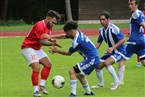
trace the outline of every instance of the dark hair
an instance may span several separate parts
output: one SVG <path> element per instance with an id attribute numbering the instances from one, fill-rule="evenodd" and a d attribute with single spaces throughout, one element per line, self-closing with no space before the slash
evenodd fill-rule
<path id="1" fill-rule="evenodd" d="M 76 30 L 78 26 L 79 25 L 75 22 L 73 21 L 70 21 L 66 22 L 66 23 L 63 28 L 64 31 L 67 32 L 70 30 L 75 29 Z"/>
<path id="2" fill-rule="evenodd" d="M 47 16 L 54 18 L 54 17 L 58 20 L 56 21 L 60 21 L 61 17 L 59 13 L 57 11 L 51 10 L 49 12 L 48 10 Z"/>
<path id="3" fill-rule="evenodd" d="M 102 17 L 102 15 L 105 16 L 106 19 L 110 18 L 110 13 L 108 11 L 104 11 L 100 13 L 102 14 L 99 15 L 99 19 L 101 15 Z"/>
<path id="4" fill-rule="evenodd" d="M 138 5 L 139 4 L 139 0 L 129 0 L 130 2 L 135 1 L 135 4 Z"/>

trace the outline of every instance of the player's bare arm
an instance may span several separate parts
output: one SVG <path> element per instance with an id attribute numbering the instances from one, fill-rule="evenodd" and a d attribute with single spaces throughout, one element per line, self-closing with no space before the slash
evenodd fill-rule
<path id="1" fill-rule="evenodd" d="M 113 50 L 121 45 L 125 42 L 125 39 L 122 39 L 114 45 L 112 47 L 108 48 L 107 53 L 111 53 Z"/>
<path id="2" fill-rule="evenodd" d="M 39 40 L 39 43 L 44 46 L 51 46 L 55 43 L 45 40 Z"/>
<path id="3" fill-rule="evenodd" d="M 60 38 L 65 38 L 66 34 L 59 34 L 55 35 L 51 35 L 50 34 L 51 38 L 62 39 Z"/>
<path id="4" fill-rule="evenodd" d="M 102 43 L 97 42 L 95 46 L 96 46 L 97 50 L 101 45 Z"/>
<path id="5" fill-rule="evenodd" d="M 53 42 L 51 42 L 47 40 L 39 40 L 39 43 L 44 46 L 56 46 L 61 48 L 62 47 L 57 41 Z"/>
<path id="6" fill-rule="evenodd" d="M 51 45 L 55 46 L 62 47 L 56 40 L 57 39 L 53 39 L 50 35 L 44 33 L 44 34 L 41 35 L 41 39 L 39 41 L 41 45 L 46 46 L 53 46 Z M 57 35 L 61 37 L 64 35 Z"/>
<path id="7" fill-rule="evenodd" d="M 48 52 L 53 53 L 58 53 L 63 55 L 67 55 L 68 56 L 72 54 L 73 53 L 68 52 L 70 51 L 66 51 L 58 50 L 58 49 L 54 47 L 55 48 L 50 48 L 52 49 Z"/>

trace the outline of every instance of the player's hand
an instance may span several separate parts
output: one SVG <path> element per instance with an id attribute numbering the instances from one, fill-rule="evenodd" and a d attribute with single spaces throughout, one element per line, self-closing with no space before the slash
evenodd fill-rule
<path id="1" fill-rule="evenodd" d="M 109 47 L 111 48 L 108 48 L 107 53 L 112 53 L 113 49 L 114 51 L 113 47 Z"/>
<path id="2" fill-rule="evenodd" d="M 56 41 L 52 43 L 54 44 L 51 46 L 56 46 L 62 48 L 62 46 Z"/>
<path id="3" fill-rule="evenodd" d="M 53 54 L 56 53 L 57 53 L 58 49 L 54 46 L 51 48 L 50 48 L 49 52 Z"/>
<path id="4" fill-rule="evenodd" d="M 58 40 L 55 39 L 50 38 L 49 41 L 54 43 Z"/>

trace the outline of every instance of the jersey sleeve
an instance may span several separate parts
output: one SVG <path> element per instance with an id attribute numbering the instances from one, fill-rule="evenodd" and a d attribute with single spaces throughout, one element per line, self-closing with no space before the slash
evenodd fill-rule
<path id="1" fill-rule="evenodd" d="M 111 32 L 116 35 L 120 33 L 120 31 L 119 27 L 115 26 L 117 25 L 112 24 L 111 27 Z"/>
<path id="2" fill-rule="evenodd" d="M 73 53 L 77 51 L 78 51 L 78 43 L 73 41 L 71 47 L 69 48 L 69 52 Z"/>
<path id="3" fill-rule="evenodd" d="M 41 25 L 37 24 L 35 28 L 35 34 L 38 39 L 41 39 L 42 34 L 46 33 L 45 32 L 45 28 L 44 30 L 43 27 Z"/>
<path id="4" fill-rule="evenodd" d="M 120 40 L 124 38 L 124 36 L 122 32 L 120 31 L 121 32 L 117 34 L 117 38 Z"/>
<path id="5" fill-rule="evenodd" d="M 70 53 L 73 53 L 77 51 L 77 49 L 72 47 L 70 47 L 69 50 Z"/>
<path id="6" fill-rule="evenodd" d="M 103 37 L 101 35 L 101 30 L 99 30 L 99 34 L 97 42 L 102 43 L 103 41 Z"/>
<path id="7" fill-rule="evenodd" d="M 144 17 L 142 13 L 139 11 L 135 11 L 132 15 L 132 17 L 135 21 L 136 22 L 139 24 L 143 22 L 144 21 Z"/>

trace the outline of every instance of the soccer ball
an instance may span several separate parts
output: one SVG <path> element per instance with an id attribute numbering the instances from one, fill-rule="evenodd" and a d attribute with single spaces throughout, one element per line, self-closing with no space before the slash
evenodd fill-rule
<path id="1" fill-rule="evenodd" d="M 55 75 L 57 76 L 53 77 L 52 81 L 52 85 L 56 88 L 59 89 L 63 87 L 65 83 L 65 81 L 64 77 L 60 76 L 61 75 Z"/>

